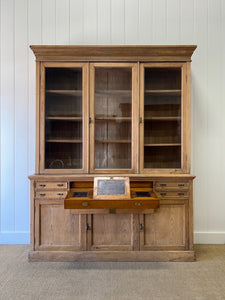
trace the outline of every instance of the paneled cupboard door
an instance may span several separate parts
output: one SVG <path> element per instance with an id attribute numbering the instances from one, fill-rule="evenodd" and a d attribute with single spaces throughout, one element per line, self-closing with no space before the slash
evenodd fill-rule
<path id="1" fill-rule="evenodd" d="M 187 171 L 187 141 L 190 130 L 186 125 L 189 112 L 190 112 L 189 98 L 186 91 L 188 82 L 187 69 L 186 64 L 174 63 L 172 64 L 158 63 L 156 64 L 141 64 L 140 71 L 140 169 L 141 173 L 154 172 L 175 172 L 179 173 Z"/>
<path id="2" fill-rule="evenodd" d="M 87 64 L 73 63 L 42 63 L 41 70 L 41 96 L 40 109 L 41 113 L 40 128 L 40 168 L 42 173 L 64 173 L 87 172 L 88 134 L 88 81 Z"/>
<path id="3" fill-rule="evenodd" d="M 94 63 L 90 65 L 90 171 L 97 173 L 129 173 L 137 171 L 137 155 L 138 145 L 137 147 L 138 123 L 137 94 L 137 64 L 123 63 Z"/>

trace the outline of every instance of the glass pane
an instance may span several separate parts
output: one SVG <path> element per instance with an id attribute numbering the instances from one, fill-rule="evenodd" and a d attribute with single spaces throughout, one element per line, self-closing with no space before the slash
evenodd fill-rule
<path id="1" fill-rule="evenodd" d="M 144 168 L 181 168 L 181 68 L 145 68 L 145 83 L 144 106 Z"/>
<path id="2" fill-rule="evenodd" d="M 45 169 L 78 169 L 82 168 L 82 139 L 83 135 L 82 130 L 82 68 L 46 68 L 46 76 L 45 85 L 46 89 L 45 94 Z"/>
<path id="3" fill-rule="evenodd" d="M 95 169 L 131 169 L 131 140 L 132 132 L 131 134 L 132 114 L 132 68 L 96 68 L 95 71 Z"/>

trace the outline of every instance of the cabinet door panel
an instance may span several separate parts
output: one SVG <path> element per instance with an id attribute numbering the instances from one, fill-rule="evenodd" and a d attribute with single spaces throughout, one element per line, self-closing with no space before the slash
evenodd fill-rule
<path id="1" fill-rule="evenodd" d="M 137 64 L 119 63 L 104 64 L 104 63 L 91 64 L 90 73 L 91 82 L 90 97 L 90 109 L 91 121 L 90 150 L 90 159 L 91 171 L 98 173 L 131 172 L 136 170 L 137 137 L 138 125 L 137 123 L 138 119 L 137 103 L 136 99 L 137 93 Z"/>
<path id="2" fill-rule="evenodd" d="M 185 249 L 187 245 L 186 236 L 187 238 L 187 211 L 186 204 L 178 204 L 174 205 L 161 205 L 159 209 L 153 214 L 145 215 L 140 216 L 143 229 L 141 233 L 140 242 L 140 246 L 141 250 L 163 250 L 170 249 L 172 250 Z"/>
<path id="3" fill-rule="evenodd" d="M 89 239 L 88 244 L 89 250 L 137 250 L 138 244 L 138 215 L 126 214 L 95 214 L 89 216 L 91 226 L 89 234 Z"/>
<path id="4" fill-rule="evenodd" d="M 71 63 L 42 63 L 41 82 L 42 87 L 41 92 L 41 146 L 41 171 L 47 173 L 60 172 L 79 172 L 87 170 L 86 158 L 87 154 L 87 91 L 88 87 L 87 78 L 87 64 Z"/>
<path id="5" fill-rule="evenodd" d="M 140 166 L 141 172 L 148 173 L 151 168 L 151 172 L 168 172 L 169 169 L 181 173 L 183 168 L 185 168 L 185 162 L 187 158 L 184 142 L 185 140 L 184 135 L 189 136 L 189 131 L 184 126 L 187 120 L 183 120 L 189 116 L 185 113 L 189 110 L 186 90 L 187 88 L 185 79 L 186 77 L 186 65 L 177 63 L 147 64 L 141 64 L 140 81 L 140 114 L 142 122 L 140 128 Z"/>
<path id="6" fill-rule="evenodd" d="M 35 219 L 35 250 L 84 250 L 85 244 L 83 241 L 82 234 L 85 235 L 85 216 L 79 215 L 71 214 L 69 210 L 65 210 L 64 206 L 62 201 L 48 201 L 44 200 L 40 201 L 36 200 Z"/>

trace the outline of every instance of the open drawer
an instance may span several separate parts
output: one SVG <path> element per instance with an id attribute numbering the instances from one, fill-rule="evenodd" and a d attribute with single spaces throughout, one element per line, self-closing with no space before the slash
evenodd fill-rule
<path id="1" fill-rule="evenodd" d="M 71 188 L 67 196 L 64 201 L 64 208 L 67 209 L 110 209 L 108 210 L 115 209 L 155 209 L 159 207 L 159 200 L 151 187 L 146 187 L 146 183 L 143 187 L 140 182 L 139 186 L 132 187 L 132 183 L 130 189 L 130 199 L 114 199 L 113 194 L 111 199 L 93 199 L 93 187 L 79 187 Z"/>

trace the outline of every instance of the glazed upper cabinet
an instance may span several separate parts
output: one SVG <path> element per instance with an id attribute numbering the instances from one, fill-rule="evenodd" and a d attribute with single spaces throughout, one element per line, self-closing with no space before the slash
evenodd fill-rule
<path id="1" fill-rule="evenodd" d="M 122 63 L 96 63 L 90 65 L 90 154 L 90 171 L 95 173 L 110 172 L 117 173 L 121 172 L 129 173 L 133 173 L 137 171 L 137 144 L 138 126 L 137 122 L 138 118 L 137 83 L 137 64 Z"/>
<path id="2" fill-rule="evenodd" d="M 154 172 L 189 172 L 189 165 L 190 143 L 187 144 L 190 134 L 189 122 L 190 104 L 188 95 L 189 77 L 189 73 L 187 70 L 187 64 L 177 63 L 148 63 L 140 65 L 140 156 L 140 167 L 141 173 Z"/>
<path id="3" fill-rule="evenodd" d="M 40 114 L 40 168 L 41 172 L 49 173 L 58 171 L 69 172 L 87 172 L 87 164 L 86 160 L 88 148 L 88 133 L 87 129 L 88 123 L 87 75 L 87 64 L 71 63 L 53 63 L 43 63 L 41 67 L 41 91 Z"/>
<path id="4" fill-rule="evenodd" d="M 73 56 L 57 54 L 60 48 L 53 48 L 48 56 L 48 47 L 41 50 L 42 57 L 38 53 L 38 46 L 34 46 L 34 51 L 40 62 L 37 62 L 37 92 L 39 100 L 37 110 L 37 155 L 36 159 L 37 173 L 125 173 L 188 173 L 190 169 L 190 57 L 195 46 L 183 46 L 174 48 L 152 47 L 141 48 L 127 47 L 128 56 L 113 56 L 117 50 L 123 52 L 126 47 L 109 47 L 112 54 L 107 51 L 107 47 L 95 47 L 93 54 L 90 47 L 85 47 L 83 60 L 81 50 L 78 59 L 74 53 L 83 47 L 64 47 L 65 52 L 71 51 Z M 108 60 L 101 55 L 108 53 Z M 140 53 L 138 57 L 134 56 L 136 52 Z M 148 50 L 151 56 L 145 56 Z"/>

